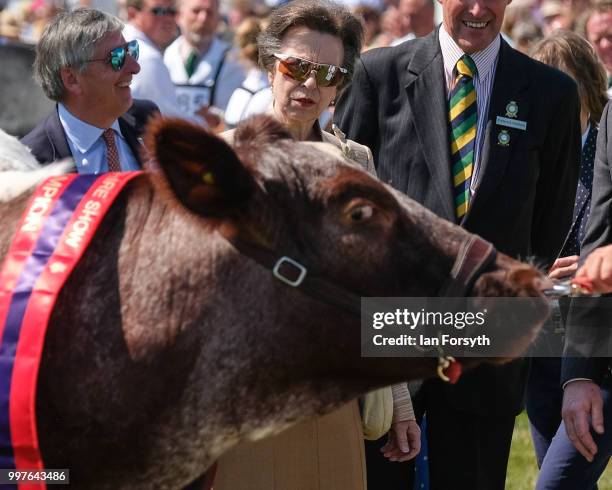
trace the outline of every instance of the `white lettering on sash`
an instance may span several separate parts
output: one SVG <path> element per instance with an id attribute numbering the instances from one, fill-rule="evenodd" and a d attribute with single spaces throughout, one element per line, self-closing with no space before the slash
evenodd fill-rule
<path id="1" fill-rule="evenodd" d="M 37 232 L 40 228 L 43 222 L 42 218 L 48 210 L 53 198 L 54 198 L 59 191 L 62 183 L 58 180 L 51 180 L 42 186 L 42 196 L 38 196 L 34 199 L 26 216 L 21 231 L 24 232 Z"/>
<path id="2" fill-rule="evenodd" d="M 89 229 L 91 224 L 95 217 L 99 215 L 99 210 L 101 206 L 100 202 L 94 200 L 90 200 L 85 203 L 79 216 L 72 225 L 66 239 L 66 244 L 76 249 L 80 246 L 81 241 Z"/>
<path id="3" fill-rule="evenodd" d="M 99 216 L 102 205 L 101 201 L 109 199 L 111 190 L 120 182 L 119 176 L 112 174 L 108 174 L 92 193 L 90 199 L 83 206 L 79 216 L 72 224 L 65 240 L 65 244 L 75 249 L 79 248 L 84 236 L 86 235 L 94 219 Z"/>
<path id="4" fill-rule="evenodd" d="M 93 193 L 92 196 L 98 199 L 101 200 L 107 199 L 111 190 L 116 186 L 119 179 L 116 175 L 108 175 L 104 180 L 99 186 Z"/>

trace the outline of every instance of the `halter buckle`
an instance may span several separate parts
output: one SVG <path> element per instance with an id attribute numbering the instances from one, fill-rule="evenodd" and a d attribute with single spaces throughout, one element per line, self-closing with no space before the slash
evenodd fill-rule
<path id="1" fill-rule="evenodd" d="M 293 287 L 299 287 L 302 283 L 305 278 L 307 273 L 307 269 L 302 265 L 296 261 L 286 256 L 282 256 L 276 263 L 272 271 L 274 276 L 278 279 L 287 284 Z M 281 271 L 281 267 L 286 264 L 287 264 L 297 270 L 298 274 L 297 278 L 293 279 L 282 272 Z"/>

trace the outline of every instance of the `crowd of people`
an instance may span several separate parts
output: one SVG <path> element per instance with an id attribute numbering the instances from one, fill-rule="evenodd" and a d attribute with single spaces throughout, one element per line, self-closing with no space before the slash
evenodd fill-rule
<path id="1" fill-rule="evenodd" d="M 333 3 L 326 0 L 296 0 L 281 3 L 208 0 L 126 0 L 120 3 L 87 0 L 86 4 L 10 0 L 0 16 L 2 43 L 36 42 L 35 78 L 57 107 L 22 140 L 41 164 L 72 157 L 79 173 L 137 170 L 144 165 L 142 131 L 152 114 L 184 118 L 215 131 L 232 144 L 235 125 L 254 114 L 267 113 L 284 125 L 294 140 L 326 143 L 358 166 L 443 217 L 490 241 L 498 250 L 515 258 L 535 257 L 553 279 L 588 278 L 599 293 L 612 292 L 611 181 L 609 130 L 612 119 L 607 103 L 612 77 L 612 1 L 600 0 L 439 0 L 441 20 L 432 0 L 368 0 Z M 503 366 L 483 366 L 464 374 L 455 386 L 436 378 L 411 387 L 401 384 L 388 388 L 389 404 L 373 397 L 361 403 L 389 413 L 382 430 L 374 430 L 364 445 L 359 403 L 354 402 L 329 415 L 299 425 L 274 438 L 240 447 L 220 460 L 215 488 L 302 488 L 305 481 L 335 481 L 329 488 L 411 490 L 415 483 L 414 457 L 420 452 L 421 424 L 425 417 L 430 489 L 503 489 L 515 418 L 526 405 L 540 474 L 537 489 L 592 489 L 605 468 L 612 452 L 609 364 L 612 352 L 600 353 L 611 337 L 602 327 L 603 297 L 589 307 L 565 300 L 553 305 L 558 313 L 544 329 L 567 332 L 565 357 L 514 361 Z M 293 469 L 279 476 L 278 468 Z"/>

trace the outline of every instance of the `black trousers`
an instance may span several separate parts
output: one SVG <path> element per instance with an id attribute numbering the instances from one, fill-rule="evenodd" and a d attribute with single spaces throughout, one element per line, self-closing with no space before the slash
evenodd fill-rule
<path id="1" fill-rule="evenodd" d="M 387 435 L 375 441 L 365 441 L 366 468 L 367 474 L 367 486 L 368 490 L 412 490 L 414 486 L 414 460 L 407 462 L 390 462 L 383 456 L 380 450 L 387 441 Z"/>
<path id="2" fill-rule="evenodd" d="M 418 395 L 412 398 L 419 421 L 425 411 L 427 416 L 427 426 L 429 477 L 431 490 L 503 490 L 505 485 L 506 472 L 515 420 L 514 416 L 509 414 L 484 416 L 460 410 L 447 403 L 439 389 L 439 381 L 425 381 Z M 414 485 L 414 462 L 405 463 L 388 462 L 378 450 L 386 441 L 386 437 L 366 444 L 367 481 L 369 490 L 412 490 Z"/>

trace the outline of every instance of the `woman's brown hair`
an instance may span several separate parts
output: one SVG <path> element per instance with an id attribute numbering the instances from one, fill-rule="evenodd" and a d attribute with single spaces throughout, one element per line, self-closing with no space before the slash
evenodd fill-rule
<path id="1" fill-rule="evenodd" d="M 342 64 L 349 72 L 341 87 L 346 85 L 352 76 L 355 62 L 360 53 L 363 41 L 363 28 L 361 22 L 343 5 L 327 0 L 294 0 L 271 12 L 269 19 L 269 24 L 258 37 L 259 53 L 259 63 L 266 71 L 272 71 L 276 60 L 274 54 L 279 52 L 284 35 L 293 27 L 303 27 L 338 37 L 342 42 L 344 50 L 344 58 Z"/>
<path id="2" fill-rule="evenodd" d="M 589 115 L 589 119 L 593 124 L 598 124 L 603 110 L 608 100 L 607 93 L 607 81 L 605 69 L 591 46 L 584 38 L 573 32 L 560 29 L 552 33 L 537 44 L 532 53 L 533 58 L 558 69 L 566 73 L 576 81 L 583 111 Z"/>

